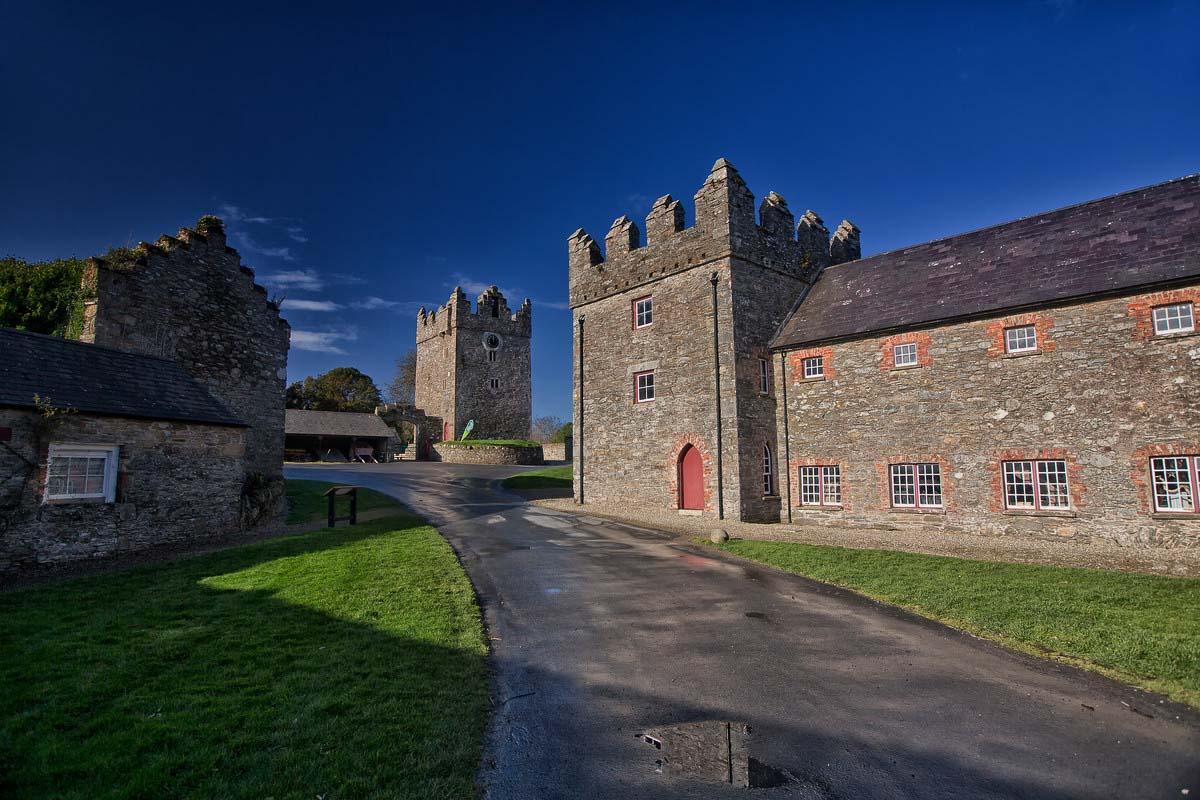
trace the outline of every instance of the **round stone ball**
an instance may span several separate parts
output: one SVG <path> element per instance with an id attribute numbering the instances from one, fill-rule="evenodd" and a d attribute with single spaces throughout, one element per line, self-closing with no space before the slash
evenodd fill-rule
<path id="1" fill-rule="evenodd" d="M 729 540 L 729 535 L 724 529 L 718 529 L 710 534 L 710 540 L 712 543 L 719 544 L 723 543 Z"/>

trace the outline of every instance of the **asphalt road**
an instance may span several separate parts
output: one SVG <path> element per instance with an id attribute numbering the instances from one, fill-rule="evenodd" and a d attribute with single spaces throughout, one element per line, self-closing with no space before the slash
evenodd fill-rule
<path id="1" fill-rule="evenodd" d="M 488 799 L 594 798 L 598 799 L 764 797 L 871 798 L 1200 798 L 1200 715 L 1088 673 L 1026 657 L 842 591 L 683 543 L 666 534 L 525 505 L 491 483 L 519 469 L 410 463 L 375 466 L 287 468 L 288 475 L 356 483 L 390 493 L 431 519 L 457 550 L 481 597 L 493 649 L 496 706 L 481 774 Z M 766 789 L 737 789 L 656 771 L 657 751 L 635 737 L 647 729 L 708 719 L 748 723 L 753 729 L 751 756 L 795 778 L 789 786 Z"/>

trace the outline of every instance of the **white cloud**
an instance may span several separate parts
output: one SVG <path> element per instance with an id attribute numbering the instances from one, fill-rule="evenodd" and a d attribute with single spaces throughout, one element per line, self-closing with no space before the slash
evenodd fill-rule
<path id="1" fill-rule="evenodd" d="M 340 310 L 344 307 L 340 304 L 332 301 L 325 301 L 294 299 L 289 299 L 282 300 L 281 307 L 284 310 L 309 311 L 328 312 Z"/>
<path id="2" fill-rule="evenodd" d="M 305 291 L 319 291 L 324 288 L 325 282 L 315 270 L 309 269 L 287 270 L 275 273 L 260 275 L 259 279 L 262 283 L 278 289 L 295 289 Z"/>
<path id="3" fill-rule="evenodd" d="M 469 295 L 476 295 L 481 294 L 490 288 L 493 284 L 482 282 L 461 273 L 455 272 L 453 275 L 455 285 L 461 288 Z M 519 289 L 515 289 L 503 287 L 498 287 L 500 291 L 511 304 L 522 293 Z"/>
<path id="4" fill-rule="evenodd" d="M 274 221 L 272 218 L 259 216 L 249 216 L 241 207 L 230 204 L 225 204 L 220 207 L 222 215 L 227 222 L 236 223 L 241 222 L 255 224 L 269 224 Z"/>
<path id="5" fill-rule="evenodd" d="M 345 355 L 347 351 L 338 345 L 338 343 L 356 341 L 358 337 L 356 329 L 351 328 L 338 331 L 322 331 L 292 330 L 290 339 L 292 348 L 299 350 Z"/>
<path id="6" fill-rule="evenodd" d="M 309 241 L 309 239 L 305 233 L 303 228 L 299 226 L 290 226 L 286 228 L 287 235 L 294 241 L 300 243 L 305 243 Z"/>
<path id="7" fill-rule="evenodd" d="M 259 255 L 274 258 L 279 258 L 286 261 L 294 261 L 295 257 L 291 254 L 291 248 L 286 246 L 278 247 L 262 246 L 243 231 L 234 231 L 233 237 L 240 250 Z"/>
<path id="8" fill-rule="evenodd" d="M 365 310 L 375 310 L 396 308 L 403 304 L 398 301 L 392 301 L 373 296 L 369 296 L 360 301 L 352 302 L 352 307 Z"/>

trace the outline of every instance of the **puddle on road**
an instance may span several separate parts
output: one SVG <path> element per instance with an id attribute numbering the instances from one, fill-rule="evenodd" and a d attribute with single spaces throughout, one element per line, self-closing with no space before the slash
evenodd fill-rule
<path id="1" fill-rule="evenodd" d="M 715 720 L 648 729 L 637 735 L 638 739 L 653 749 L 655 770 L 666 775 L 745 788 L 771 788 L 797 784 L 797 779 L 789 773 L 761 762 L 750 755 L 752 734 L 750 726 L 744 723 Z"/>

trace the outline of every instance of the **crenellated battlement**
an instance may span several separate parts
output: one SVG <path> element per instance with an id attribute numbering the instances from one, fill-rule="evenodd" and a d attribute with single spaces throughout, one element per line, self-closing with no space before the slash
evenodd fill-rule
<path id="1" fill-rule="evenodd" d="M 692 226 L 686 226 L 683 205 L 668 194 L 657 199 L 646 218 L 644 244 L 638 226 L 624 214 L 615 220 L 604 238 L 604 249 L 581 227 L 568 237 L 569 293 L 572 308 L 723 257 L 734 257 L 810 282 L 827 266 L 860 257 L 859 228 L 844 220 L 832 238 L 820 217 L 810 209 L 797 222 L 784 197 L 773 191 L 764 196 L 756 214 L 753 194 L 729 160 L 718 159 L 694 197 L 696 218 Z"/>
<path id="2" fill-rule="evenodd" d="M 532 303 L 527 297 L 516 312 L 512 312 L 502 292 L 494 284 L 478 296 L 474 306 L 460 287 L 455 287 L 447 303 L 429 311 L 423 307 L 417 312 L 416 327 L 418 343 L 456 328 L 486 329 L 519 336 L 531 336 Z"/>

